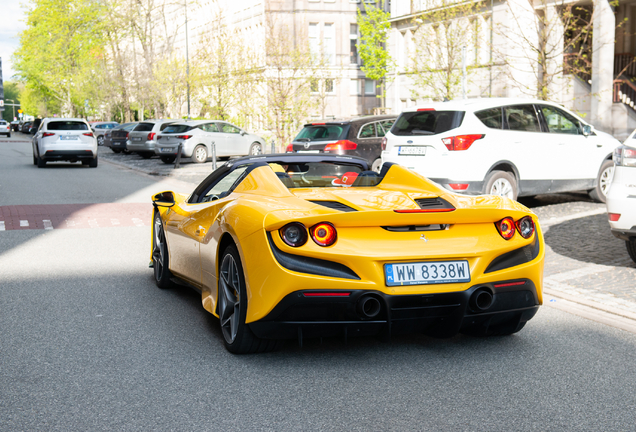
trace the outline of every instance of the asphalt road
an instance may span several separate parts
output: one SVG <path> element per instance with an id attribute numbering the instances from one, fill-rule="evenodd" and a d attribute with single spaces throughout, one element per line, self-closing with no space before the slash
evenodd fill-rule
<path id="1" fill-rule="evenodd" d="M 636 335 L 544 306 L 522 332 L 510 337 L 482 339 L 463 336 L 440 340 L 417 335 L 395 338 L 389 344 L 373 338 L 312 340 L 300 348 L 292 342 L 276 353 L 238 357 L 225 352 L 217 320 L 202 309 L 198 294 L 184 287 L 163 291 L 155 287 L 149 265 L 150 220 L 138 225 L 96 223 L 85 228 L 0 230 L 0 430 L 244 430 L 361 430 L 501 431 L 544 430 L 635 430 L 636 386 Z M 171 179 L 157 180 L 102 162 L 96 170 L 70 163 L 39 169 L 32 165 L 30 143 L 0 141 L 0 207 L 47 204 L 146 203 L 151 192 L 173 188 L 184 191 L 187 185 Z M 105 220 L 128 217 L 112 213 Z"/>

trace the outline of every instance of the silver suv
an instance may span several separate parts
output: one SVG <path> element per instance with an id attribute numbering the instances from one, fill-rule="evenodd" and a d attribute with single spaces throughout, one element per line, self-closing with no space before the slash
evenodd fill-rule
<path id="1" fill-rule="evenodd" d="M 97 142 L 89 125 L 84 119 L 74 118 L 47 118 L 42 120 L 42 123 L 32 140 L 33 154 L 33 164 L 41 168 L 45 167 L 47 162 L 58 161 L 82 162 L 82 164 L 93 168 L 98 166 Z"/>
<path id="2" fill-rule="evenodd" d="M 147 159 L 155 155 L 156 138 L 158 133 L 162 131 L 171 124 L 181 120 L 146 120 L 141 122 L 129 133 L 126 145 L 128 151 L 139 154 L 142 158 Z"/>

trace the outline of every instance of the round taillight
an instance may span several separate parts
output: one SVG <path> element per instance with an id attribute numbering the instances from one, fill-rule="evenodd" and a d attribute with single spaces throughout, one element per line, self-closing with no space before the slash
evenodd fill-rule
<path id="1" fill-rule="evenodd" d="M 293 144 L 288 144 L 288 146 L 286 148 L 286 152 L 291 152 L 295 151 L 293 149 Z"/>
<path id="2" fill-rule="evenodd" d="M 516 222 L 516 227 L 520 234 L 524 239 L 529 239 L 533 234 L 535 230 L 535 226 L 533 221 L 530 216 L 526 216 Z"/>
<path id="3" fill-rule="evenodd" d="M 310 232 L 311 236 L 315 243 L 319 245 L 324 247 L 333 245 L 336 241 L 337 237 L 337 233 L 335 227 L 331 224 L 327 222 L 322 222 L 310 228 Z"/>
<path id="4" fill-rule="evenodd" d="M 511 217 L 507 217 L 495 223 L 497 229 L 502 237 L 506 240 L 512 239 L 515 233 L 515 225 L 514 221 Z"/>
<path id="5" fill-rule="evenodd" d="M 286 225 L 279 230 L 280 235 L 282 240 L 288 245 L 294 247 L 299 247 L 305 244 L 307 240 L 307 231 L 304 225 L 298 222 L 293 222 Z"/>

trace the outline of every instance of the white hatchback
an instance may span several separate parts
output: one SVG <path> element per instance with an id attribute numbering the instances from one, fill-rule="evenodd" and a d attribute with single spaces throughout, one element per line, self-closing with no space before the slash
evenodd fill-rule
<path id="1" fill-rule="evenodd" d="M 603 202 L 613 169 L 612 152 L 621 143 L 608 134 L 598 131 L 571 112 L 558 105 L 546 101 L 523 99 L 489 98 L 432 103 L 408 109 L 401 114 L 383 141 L 382 161 L 398 163 L 423 175 L 452 191 L 473 194 L 495 194 L 515 199 L 519 196 L 530 196 L 539 194 L 586 190 L 594 198 Z"/>
<path id="2" fill-rule="evenodd" d="M 32 141 L 33 151 L 33 164 L 41 168 L 45 167 L 47 162 L 58 161 L 67 161 L 74 162 L 81 161 L 83 165 L 98 167 L 97 141 L 89 125 L 84 119 L 72 118 L 45 118 L 42 122 Z"/>
<path id="3" fill-rule="evenodd" d="M 618 238 L 625 241 L 628 252 L 633 261 L 636 262 L 636 137 L 636 130 L 625 140 L 624 145 L 615 149 L 614 156 L 615 168 L 607 196 L 607 211 L 611 232 Z"/>

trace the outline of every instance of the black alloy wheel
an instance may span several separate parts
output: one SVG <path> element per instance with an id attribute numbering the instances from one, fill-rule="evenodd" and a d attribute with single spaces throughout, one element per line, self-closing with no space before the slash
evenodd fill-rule
<path id="1" fill-rule="evenodd" d="M 237 249 L 233 246 L 228 246 L 222 254 L 219 276 L 218 295 L 218 314 L 225 346 L 228 351 L 235 354 L 243 354 L 272 351 L 281 345 L 281 341 L 275 340 L 264 340 L 256 337 L 245 322 L 247 310 L 247 295 L 242 265 Z"/>
<path id="2" fill-rule="evenodd" d="M 102 136 L 98 136 L 97 138 L 97 142 L 98 146 L 103 146 L 104 142 L 104 137 Z"/>
<path id="3" fill-rule="evenodd" d="M 169 269 L 169 259 L 167 246 L 161 217 L 158 211 L 155 214 L 153 229 L 153 243 L 152 258 L 155 282 L 157 286 L 162 289 L 170 288 L 175 284 L 171 281 L 172 275 Z"/>

